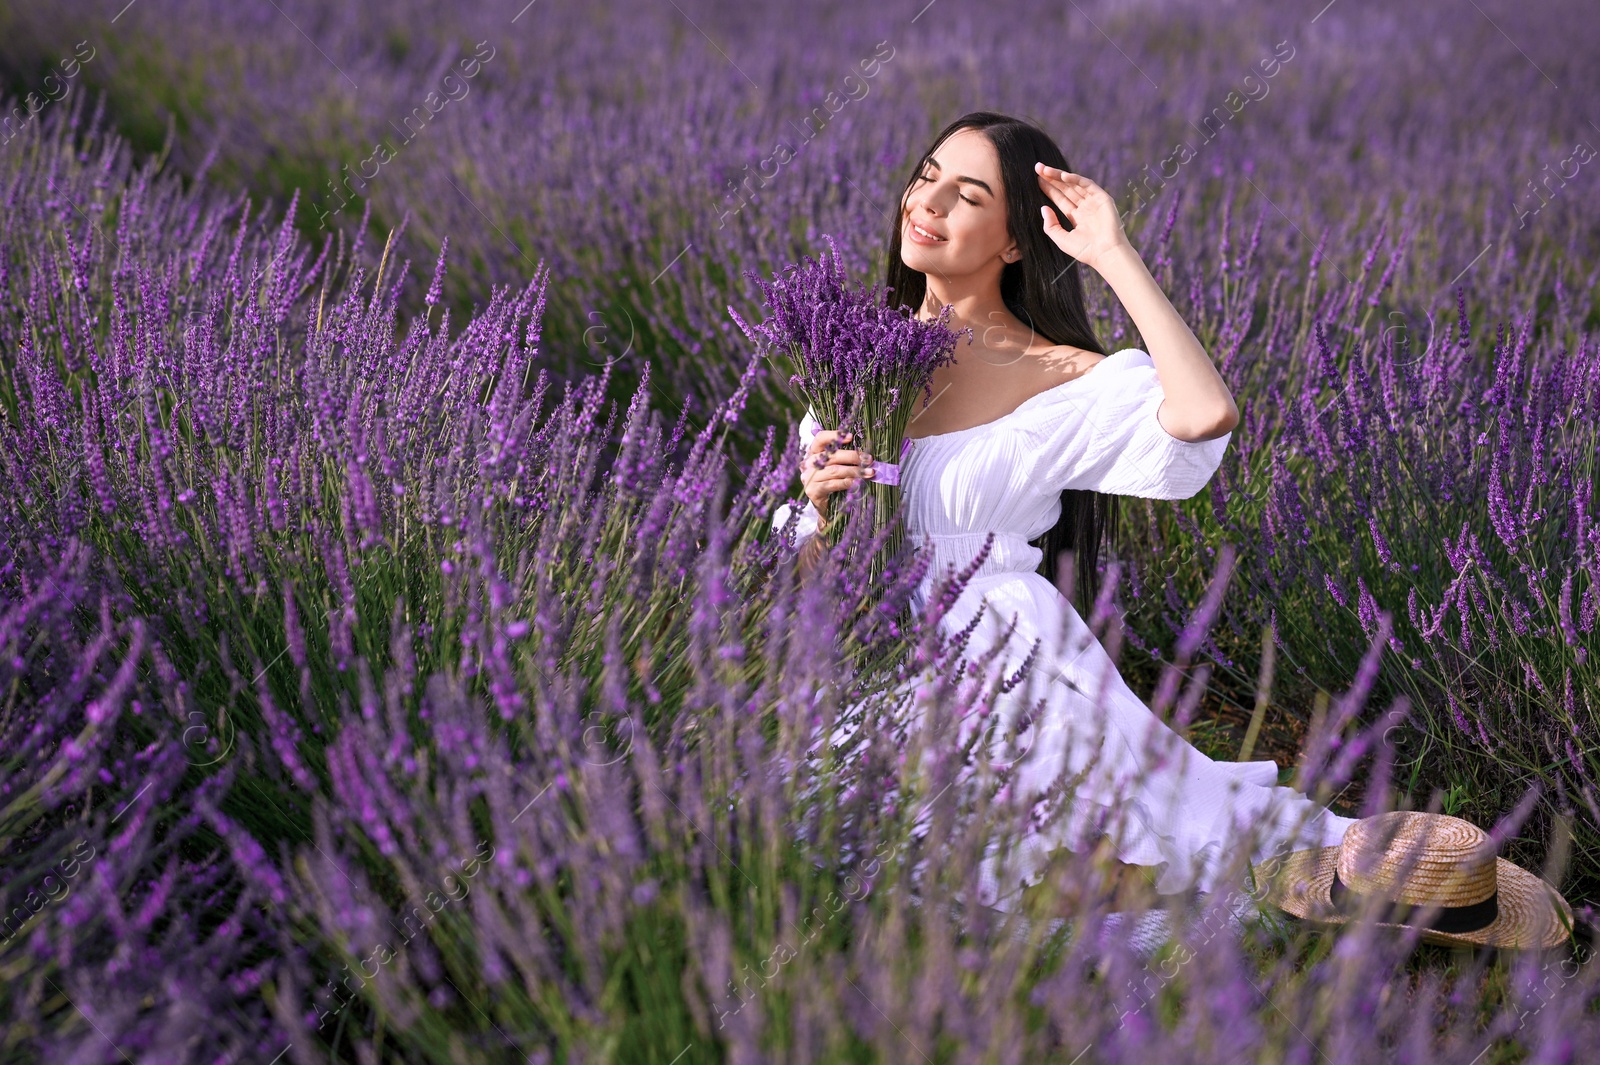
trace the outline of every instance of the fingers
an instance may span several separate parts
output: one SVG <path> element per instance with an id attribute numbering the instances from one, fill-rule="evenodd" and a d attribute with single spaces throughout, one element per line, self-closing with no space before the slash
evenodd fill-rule
<path id="1" fill-rule="evenodd" d="M 839 449 L 837 445 L 841 437 L 848 440 L 852 434 L 828 430 L 816 433 L 801 463 L 802 481 L 807 494 L 815 502 L 832 493 L 849 489 L 857 481 L 876 478 L 875 459 L 870 453 L 858 448 Z"/>
<path id="2" fill-rule="evenodd" d="M 1084 189 L 1079 186 L 1062 184 L 1042 175 L 1039 178 L 1040 186 L 1048 198 L 1064 208 L 1075 207 L 1082 203 L 1086 193 Z"/>
<path id="3" fill-rule="evenodd" d="M 824 430 L 815 433 L 805 451 L 802 460 L 802 467 L 812 464 L 819 455 L 830 455 L 838 453 L 841 443 L 849 440 L 851 434 L 847 431 Z"/>
<path id="4" fill-rule="evenodd" d="M 840 462 L 819 467 L 807 463 L 800 470 L 800 481 L 808 493 L 833 493 L 849 487 L 860 480 L 875 480 L 878 474 L 877 465 L 868 457 L 860 462 Z"/>
<path id="5" fill-rule="evenodd" d="M 1059 215 L 1046 204 L 1041 209 L 1044 232 L 1048 235 L 1065 237 L 1074 233 L 1078 224 L 1074 216 L 1075 212 L 1070 209 L 1063 209 Z M 1069 229 L 1061 223 L 1063 216 L 1073 228 Z"/>
<path id="6" fill-rule="evenodd" d="M 1047 166 L 1041 162 L 1036 162 L 1035 170 L 1042 180 L 1049 181 L 1065 189 L 1072 189 L 1083 191 L 1099 187 L 1093 181 L 1079 174 L 1057 168 Z"/>
<path id="7" fill-rule="evenodd" d="M 1081 201 L 1073 199 L 1059 189 L 1048 185 L 1041 179 L 1041 189 L 1044 193 L 1047 200 L 1061 211 L 1063 216 L 1070 220 L 1074 212 L 1081 208 Z"/>
<path id="8" fill-rule="evenodd" d="M 867 452 L 857 449 L 842 449 L 838 446 L 841 436 L 846 442 L 853 436 L 847 431 L 841 433 L 832 429 L 816 433 L 802 460 L 802 468 L 819 468 L 816 461 L 819 457 L 823 457 L 823 465 L 834 464 L 854 465 L 871 464 L 872 456 Z"/>
<path id="9" fill-rule="evenodd" d="M 850 450 L 838 450 L 820 456 L 810 456 L 809 461 L 814 465 L 817 457 L 822 457 L 824 460 L 823 465 L 857 465 L 870 464 L 871 458 L 870 454 L 864 451 L 852 449 Z"/>
<path id="10" fill-rule="evenodd" d="M 1103 199 L 1109 201 L 1110 197 L 1103 188 L 1091 180 L 1077 174 L 1036 163 L 1035 169 L 1042 189 L 1048 197 L 1066 210 L 1069 204 L 1074 209 L 1098 204 Z"/>
<path id="11" fill-rule="evenodd" d="M 1044 191 L 1048 201 L 1057 207 L 1066 221 L 1076 226 L 1078 216 L 1086 208 L 1086 200 L 1080 195 L 1075 196 L 1050 187 L 1044 187 Z"/>
<path id="12" fill-rule="evenodd" d="M 859 467 L 828 467 L 813 473 L 807 486 L 811 492 L 832 492 L 844 490 L 860 480 L 873 478 Z"/>
<path id="13" fill-rule="evenodd" d="M 808 447 L 808 453 L 815 453 L 829 444 L 839 444 L 847 442 L 853 437 L 849 430 L 842 431 L 834 430 L 819 430 L 814 434 Z"/>
<path id="14" fill-rule="evenodd" d="M 833 494 L 848 491 L 863 479 L 872 480 L 871 476 L 859 466 L 830 466 L 820 470 L 811 470 L 804 479 L 804 492 L 818 510 L 826 514 L 829 509 L 828 502 Z"/>

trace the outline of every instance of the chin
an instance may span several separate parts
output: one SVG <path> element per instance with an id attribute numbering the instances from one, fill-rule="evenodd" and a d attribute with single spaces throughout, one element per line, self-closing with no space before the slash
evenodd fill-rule
<path id="1" fill-rule="evenodd" d="M 926 247 L 913 243 L 909 239 L 902 238 L 900 252 L 900 257 L 903 264 L 909 268 L 926 273 L 932 263 L 936 261 L 934 256 L 930 255 Z"/>

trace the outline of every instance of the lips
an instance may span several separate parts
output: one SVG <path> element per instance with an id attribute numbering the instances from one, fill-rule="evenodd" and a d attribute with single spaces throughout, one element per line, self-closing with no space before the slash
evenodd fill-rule
<path id="1" fill-rule="evenodd" d="M 908 223 L 908 234 L 915 243 L 932 244 L 945 242 L 948 238 L 916 223 Z"/>

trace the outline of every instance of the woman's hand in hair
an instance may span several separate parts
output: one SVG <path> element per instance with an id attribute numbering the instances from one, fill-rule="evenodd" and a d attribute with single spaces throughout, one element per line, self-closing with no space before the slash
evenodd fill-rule
<path id="1" fill-rule="evenodd" d="M 1041 188 L 1056 209 L 1040 207 L 1044 231 L 1062 251 L 1088 266 L 1098 270 L 1098 265 L 1108 254 L 1130 245 L 1122 226 L 1121 218 L 1111 195 L 1093 181 L 1077 174 L 1036 163 L 1035 168 Z M 1072 225 L 1070 230 L 1061 224 L 1062 216 Z"/>

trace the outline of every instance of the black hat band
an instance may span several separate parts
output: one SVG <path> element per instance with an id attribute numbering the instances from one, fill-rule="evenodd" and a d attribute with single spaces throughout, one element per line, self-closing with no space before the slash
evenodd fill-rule
<path id="1" fill-rule="evenodd" d="M 1418 924 L 1409 920 L 1411 914 L 1430 908 L 1436 904 L 1411 904 L 1395 901 L 1386 915 L 1379 919 L 1387 923 L 1409 924 L 1435 931 L 1454 934 L 1478 931 L 1493 923 L 1499 915 L 1497 892 L 1478 903 L 1456 906 L 1444 906 L 1429 922 Z M 1335 869 L 1330 886 L 1330 901 L 1347 913 L 1368 896 L 1349 887 L 1342 882 Z"/>

